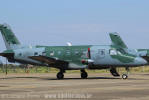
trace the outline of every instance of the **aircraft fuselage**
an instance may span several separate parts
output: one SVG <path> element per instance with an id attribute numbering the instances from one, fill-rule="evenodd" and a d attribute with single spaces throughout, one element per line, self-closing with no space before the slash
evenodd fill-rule
<path id="1" fill-rule="evenodd" d="M 58 60 L 63 60 L 70 63 L 64 67 L 67 69 L 86 69 L 84 68 L 97 69 L 108 68 L 114 66 L 114 67 L 127 66 L 127 67 L 144 65 L 146 62 L 145 60 L 139 57 L 131 56 L 127 54 L 125 54 L 120 51 L 115 47 L 111 45 L 99 45 L 95 46 L 91 45 L 83 45 L 81 46 L 42 46 L 28 47 L 15 49 L 10 52 L 14 53 L 14 57 L 10 59 L 8 58 L 9 61 L 12 61 L 27 64 L 41 65 L 53 67 L 61 67 L 61 65 L 51 64 L 47 64 L 43 62 L 34 60 L 29 57 L 32 56 L 44 56 L 57 59 Z M 90 66 L 88 66 L 88 63 L 90 63 Z M 90 53 L 90 58 L 89 55 L 89 51 Z M 7 52 L 8 50 L 4 51 Z"/>

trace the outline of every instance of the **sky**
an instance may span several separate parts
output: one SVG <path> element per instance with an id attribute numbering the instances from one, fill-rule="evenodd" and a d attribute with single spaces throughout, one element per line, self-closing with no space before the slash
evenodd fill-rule
<path id="1" fill-rule="evenodd" d="M 149 48 L 149 8 L 148 3 L 149 5 L 149 0 L 0 0 L 0 24 L 6 23 L 10 25 L 13 31 L 21 42 L 22 44 L 27 45 L 47 45 L 51 46 L 56 45 L 66 45 L 66 42 L 70 42 L 74 45 L 81 45 L 85 44 L 96 45 L 107 45 L 111 43 L 109 36 L 109 32 L 118 32 L 126 43 L 130 48 Z M 5 51 L 5 47 L 1 34 L 0 37 L 0 52 Z"/>

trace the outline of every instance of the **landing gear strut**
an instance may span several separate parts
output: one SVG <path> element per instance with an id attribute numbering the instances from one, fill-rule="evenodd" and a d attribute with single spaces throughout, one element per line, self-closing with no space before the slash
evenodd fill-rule
<path id="1" fill-rule="evenodd" d="M 122 77 L 122 79 L 127 79 L 128 78 L 129 70 L 130 72 L 129 67 L 126 67 L 127 74 L 123 74 Z"/>
<path id="2" fill-rule="evenodd" d="M 87 72 L 85 70 L 81 70 L 81 77 L 82 79 L 86 79 L 88 76 Z"/>
<path id="3" fill-rule="evenodd" d="M 111 74 L 115 77 L 119 77 L 120 76 L 116 69 L 117 68 L 110 68 L 110 70 Z"/>
<path id="4" fill-rule="evenodd" d="M 60 70 L 61 71 L 57 73 L 57 79 L 63 79 L 64 77 L 64 72 L 66 71 Z"/>

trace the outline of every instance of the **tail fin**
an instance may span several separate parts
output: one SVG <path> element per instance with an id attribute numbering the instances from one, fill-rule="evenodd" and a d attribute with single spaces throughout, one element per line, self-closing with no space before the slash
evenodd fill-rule
<path id="1" fill-rule="evenodd" d="M 0 30 L 2 34 L 3 39 L 5 43 L 7 49 L 13 49 L 17 48 L 20 44 L 19 40 L 17 38 L 13 32 L 12 31 L 10 27 L 11 26 L 9 26 L 6 24 L 0 24 Z"/>
<path id="2" fill-rule="evenodd" d="M 115 45 L 122 48 L 128 48 L 126 44 L 125 44 L 121 38 L 118 33 L 114 32 L 115 33 L 109 33 L 111 40 L 113 44 L 114 45 Z"/>

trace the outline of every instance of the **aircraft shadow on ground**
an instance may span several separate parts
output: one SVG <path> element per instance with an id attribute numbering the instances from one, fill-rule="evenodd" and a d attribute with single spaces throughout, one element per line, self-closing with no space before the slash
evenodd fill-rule
<path id="1" fill-rule="evenodd" d="M 147 74 L 141 74 L 144 75 L 149 75 L 149 74 L 145 73 Z"/>
<path id="2" fill-rule="evenodd" d="M 120 78 L 108 77 L 88 77 L 87 79 L 77 78 L 65 78 L 61 80 L 87 80 L 100 79 L 122 79 Z M 45 80 L 59 80 L 56 78 L 42 78 Z"/>
<path id="3" fill-rule="evenodd" d="M 45 77 L 47 78 L 43 77 L 3 77 L 5 78 L 0 78 L 0 80 L 7 79 L 19 79 L 24 78 L 29 79 L 33 79 L 46 80 L 59 80 L 56 78 L 49 78 Z M 77 78 L 65 78 L 61 80 L 87 80 L 100 79 L 122 79 L 119 77 L 88 77 L 87 79 Z"/>
<path id="4" fill-rule="evenodd" d="M 17 79 L 21 78 L 25 78 L 30 79 L 28 78 L 33 79 L 39 79 L 41 77 L 7 77 L 7 76 L 3 78 L 0 78 L 1 80 L 4 79 L 16 79 L 19 78 Z"/>

